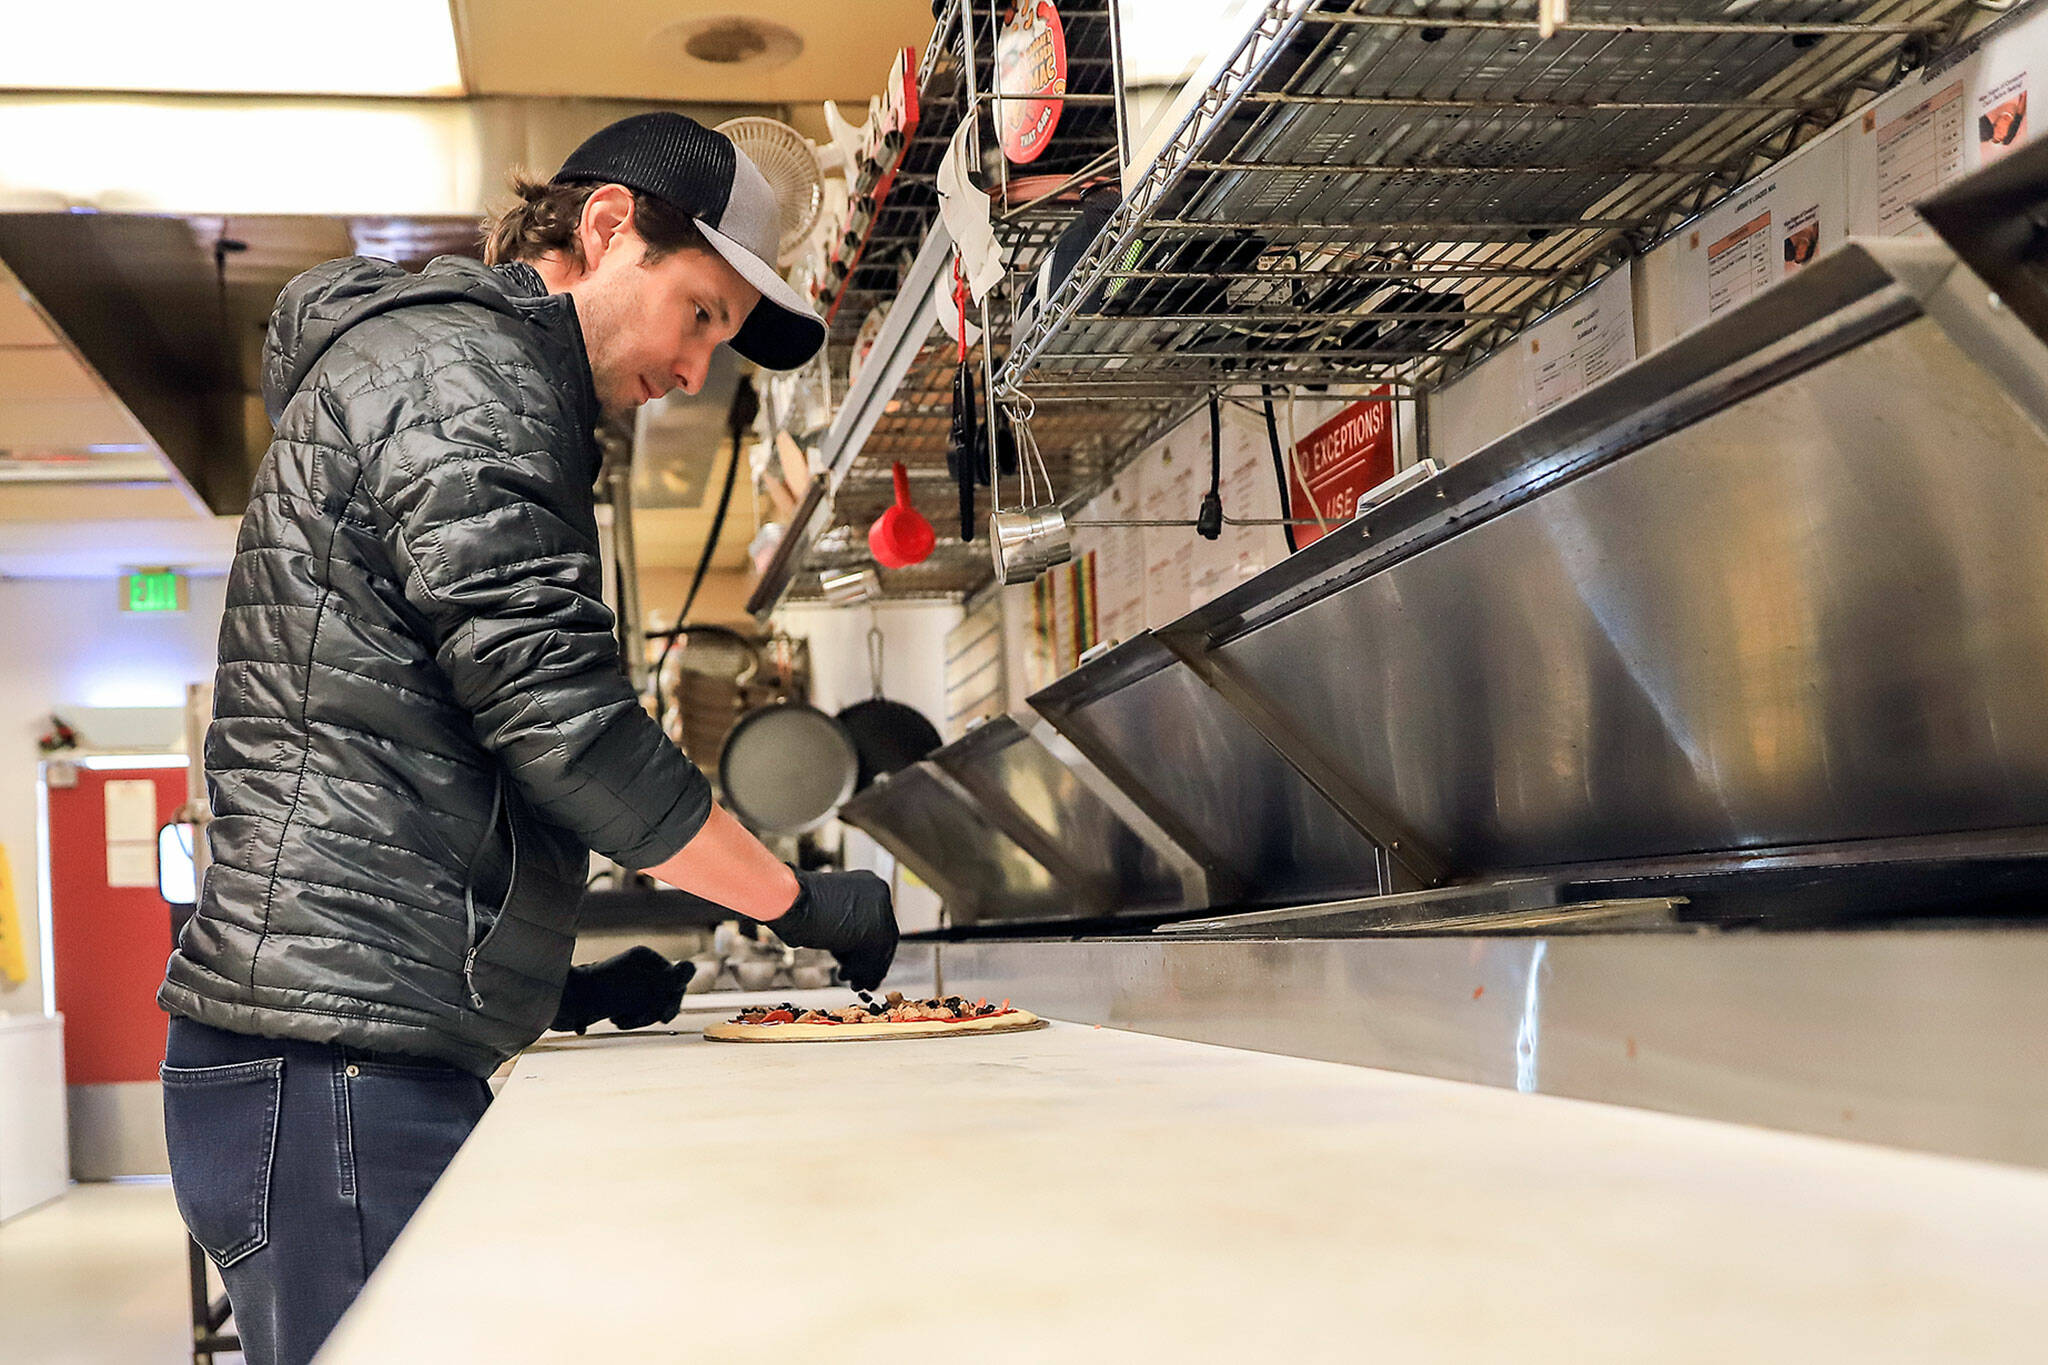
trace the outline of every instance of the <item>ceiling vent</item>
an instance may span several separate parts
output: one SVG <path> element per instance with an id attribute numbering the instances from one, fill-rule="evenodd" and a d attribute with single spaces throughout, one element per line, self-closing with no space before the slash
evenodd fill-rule
<path id="1" fill-rule="evenodd" d="M 676 42 L 689 60 L 719 67 L 743 67 L 753 70 L 772 70 L 793 61 L 803 50 L 803 41 L 795 31 L 776 23 L 752 16 L 724 15 L 690 21 L 664 30 L 657 37 L 657 43 Z"/>

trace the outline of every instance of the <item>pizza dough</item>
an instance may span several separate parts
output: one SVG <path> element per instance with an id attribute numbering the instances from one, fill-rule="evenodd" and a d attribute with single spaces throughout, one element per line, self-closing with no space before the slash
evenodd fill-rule
<path id="1" fill-rule="evenodd" d="M 724 1020 L 705 1027 L 704 1038 L 720 1041 L 751 1042 L 815 1042 L 869 1040 L 905 1037 L 931 1037 L 958 1034 L 1022 1031 L 1043 1026 L 1044 1021 L 1030 1012 L 1014 1009 L 1007 1012 L 968 1020 L 933 1020 L 837 1024 L 747 1024 Z"/>

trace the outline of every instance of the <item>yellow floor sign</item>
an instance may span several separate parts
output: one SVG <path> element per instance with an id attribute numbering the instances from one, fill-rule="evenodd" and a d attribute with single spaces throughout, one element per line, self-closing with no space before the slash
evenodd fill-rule
<path id="1" fill-rule="evenodd" d="M 0 982 L 17 984 L 26 980 L 27 973 L 24 943 L 10 865 L 4 846 L 0 846 Z"/>

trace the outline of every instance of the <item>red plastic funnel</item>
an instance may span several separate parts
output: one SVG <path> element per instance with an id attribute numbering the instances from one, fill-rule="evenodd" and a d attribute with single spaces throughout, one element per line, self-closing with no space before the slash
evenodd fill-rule
<path id="1" fill-rule="evenodd" d="M 871 528 L 868 538 L 871 551 L 878 563 L 887 568 L 901 568 L 921 562 L 932 553 L 936 538 L 933 526 L 911 504 L 907 471 L 901 461 L 893 464 L 895 504 L 883 512 Z"/>

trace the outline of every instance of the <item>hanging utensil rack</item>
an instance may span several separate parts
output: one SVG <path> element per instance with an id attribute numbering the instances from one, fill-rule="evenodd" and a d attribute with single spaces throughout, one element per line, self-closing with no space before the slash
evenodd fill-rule
<path id="1" fill-rule="evenodd" d="M 926 251 L 948 256 L 952 246 L 938 226 L 937 170 L 963 117 L 993 104 L 995 19 L 991 6 L 952 0 L 942 8 L 919 68 L 921 122 L 832 324 L 827 343 L 837 411 L 868 409 L 866 421 L 835 422 L 820 451 L 828 473 L 795 519 L 795 528 L 749 602 L 749 611 L 764 617 L 778 602 L 818 600 L 820 573 L 869 564 L 866 529 L 893 501 L 892 463 L 905 463 L 915 499 L 941 532 L 931 557 L 915 566 L 879 573 L 888 600 L 963 598 L 990 582 L 991 570 L 987 540 L 960 541 L 956 518 L 934 514 L 949 508 L 952 486 L 945 465 L 951 386 L 958 351 L 928 318 L 895 339 L 913 355 L 891 372 L 879 344 L 857 386 L 843 381 L 861 321 L 874 306 L 918 309 L 940 262 L 916 259 Z M 1096 178 L 1114 179 L 1118 168 L 1109 0 L 1076 0 L 1061 6 L 1072 67 L 1067 108 L 1053 143 L 1030 169 L 1070 183 L 1028 197 L 1012 195 L 1006 171 L 995 184 L 993 221 L 1007 270 L 1000 301 L 987 312 L 997 355 L 1007 354 L 1015 297 L 1067 223 L 1072 191 Z M 1058 488 L 1101 486 L 1156 421 L 1156 409 L 1134 408 L 1112 412 L 1055 403 L 1036 426 Z M 970 360 L 983 375 L 991 368 L 982 343 L 971 349 Z M 976 522 L 986 524 L 989 490 L 978 492 Z"/>
<path id="2" fill-rule="evenodd" d="M 986 312 L 995 355 L 972 351 L 992 405 L 1029 399 L 1062 507 L 1074 510 L 1102 489 L 1128 460 L 1217 392 L 1256 397 L 1265 388 L 1339 399 L 1381 392 L 1411 404 L 1884 88 L 1958 45 L 1979 0 L 1569 0 L 1544 38 L 1538 0 L 1418 5 L 1412 0 L 1267 0 L 1254 9 L 1229 56 L 1128 187 L 1123 203 L 1057 290 L 1018 325 L 1020 293 L 1072 213 L 1061 198 L 1094 175 L 1116 175 L 1124 92 L 1114 53 L 1118 0 L 1077 0 L 1061 6 L 1072 63 L 1066 109 L 1052 149 L 1029 169 L 1068 181 L 1051 193 L 1013 197 L 1008 164 L 996 155 L 995 224 L 1007 271 Z M 954 346 L 928 322 L 903 340 L 916 354 L 891 374 L 874 364 L 840 401 L 881 410 L 826 442 L 827 486 L 817 490 L 749 609 L 818 597 L 818 573 L 866 562 L 865 529 L 892 499 L 891 463 L 905 462 L 918 502 L 942 506 Z M 841 377 L 862 318 L 874 305 L 917 306 L 901 285 L 937 220 L 936 170 L 962 117 L 992 104 L 1000 0 L 949 0 L 919 67 L 923 120 L 830 334 L 832 373 Z M 943 534 L 927 562 L 881 574 L 886 598 L 963 598 L 990 581 L 987 545 Z"/>

